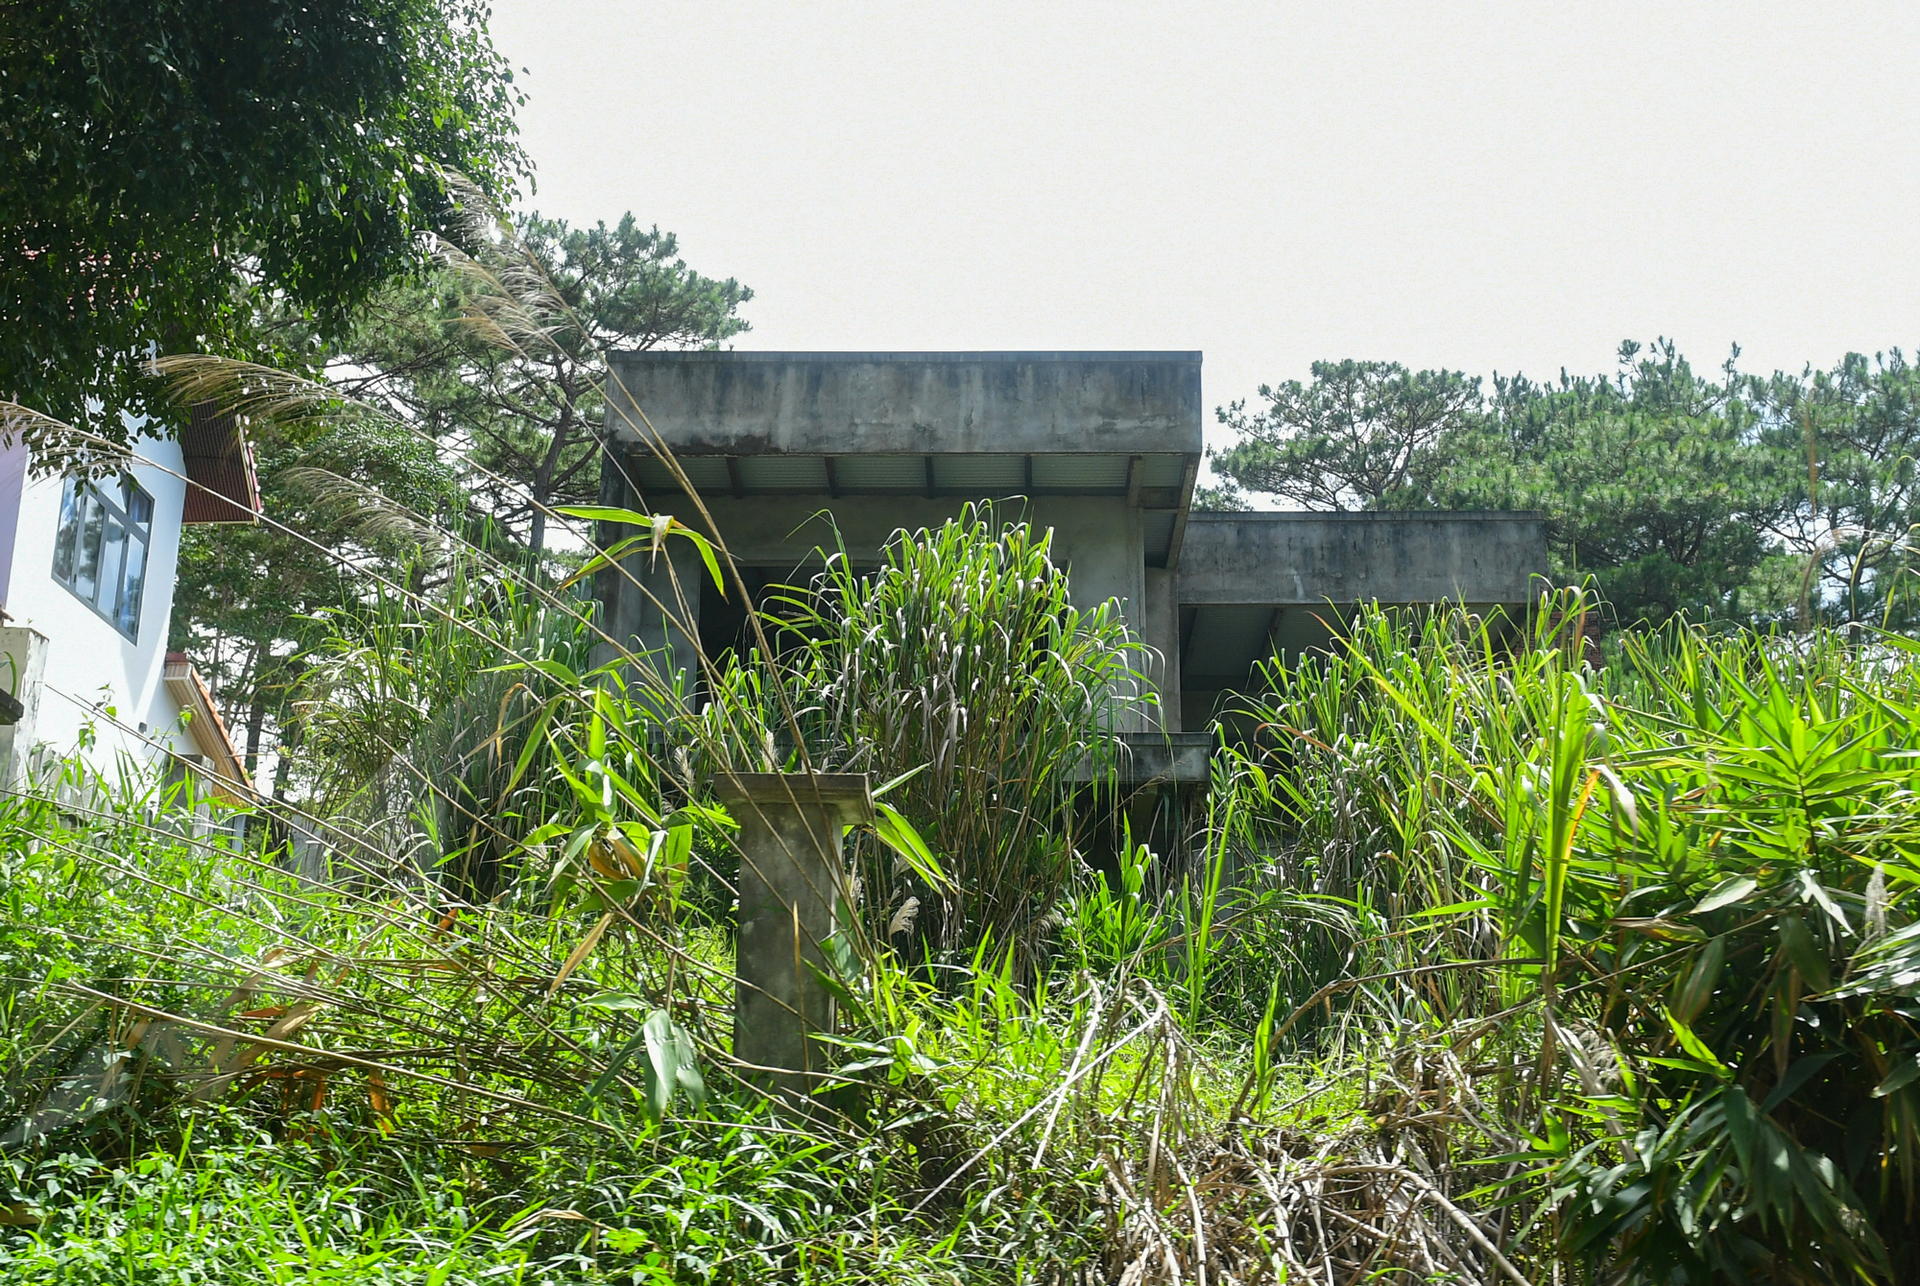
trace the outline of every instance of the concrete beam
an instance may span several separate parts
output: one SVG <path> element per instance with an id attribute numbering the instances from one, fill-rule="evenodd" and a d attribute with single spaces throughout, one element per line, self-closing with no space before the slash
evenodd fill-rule
<path id="1" fill-rule="evenodd" d="M 1021 454 L 1146 454 L 1202 451 L 1201 355 L 1197 352 L 1081 353 L 833 353 L 650 352 L 615 354 L 612 361 L 606 426 L 616 438 L 631 443 L 649 442 L 638 409 L 675 452 L 686 455 Z"/>
<path id="2" fill-rule="evenodd" d="M 1176 731 L 1122 734 L 1123 750 L 1119 778 L 1127 785 L 1135 788 L 1152 785 L 1199 785 L 1209 782 L 1211 759 L 1217 741 L 1210 732 L 1185 733 Z"/>
<path id="3" fill-rule="evenodd" d="M 1180 565 L 1178 595 L 1182 605 L 1233 604 L 1250 605 L 1441 602 L 1512 605 L 1530 602 L 1536 590 L 1532 578 L 1548 570 L 1544 518 L 1532 513 L 1288 513 L 1195 513 L 1187 524 Z"/>

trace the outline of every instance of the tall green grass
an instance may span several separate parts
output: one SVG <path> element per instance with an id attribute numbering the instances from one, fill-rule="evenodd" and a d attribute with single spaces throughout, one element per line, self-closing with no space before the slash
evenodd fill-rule
<path id="1" fill-rule="evenodd" d="M 1368 611 L 1329 654 L 1271 660 L 1220 749 L 1198 834 L 1168 854 L 1127 841 L 1110 875 L 1097 873 L 1074 805 L 1145 704 L 1143 652 L 1110 607 L 1078 610 L 1044 532 L 978 508 L 952 524 L 898 535 L 864 575 L 837 549 L 753 625 L 755 648 L 683 675 L 613 638 L 579 582 L 445 530 L 438 562 L 405 583 L 368 579 L 310 663 L 285 797 L 238 841 L 150 782 L 104 782 L 75 763 L 0 802 L 0 1263 L 43 1280 L 1008 1281 L 1902 1281 L 1914 1278 L 1920 1105 L 1916 819 L 1920 659 L 1904 638 L 1711 634 L 1675 625 L 1592 665 L 1578 595 L 1553 596 L 1515 620 Z M 828 768 L 871 773 L 899 812 L 851 840 L 860 930 L 831 945 L 842 1010 L 838 1082 L 810 1114 L 784 1112 L 730 1055 L 735 824 L 708 789 L 716 770 Z M 377 415 L 291 377 L 194 358 L 170 364 L 182 392 L 258 414 Z M 471 263 L 502 342 L 538 346 L 569 316 L 507 240 Z M 647 514 L 577 511 L 642 533 L 583 570 L 626 579 L 663 544 L 691 541 L 723 593 L 750 593 L 724 543 Z M 651 604 L 688 638 L 689 584 Z M 295 866 L 287 838 L 318 839 L 326 861 Z"/>
<path id="2" fill-rule="evenodd" d="M 1445 1027 L 1497 1014 L 1530 1032 L 1534 1055 L 1489 1077 L 1524 1131 L 1569 1259 L 1637 1281 L 1904 1279 L 1914 1272 L 1916 1038 L 1910 1024 L 1911 889 L 1920 876 L 1914 644 L 1892 636 L 1852 645 L 1835 636 L 1712 635 L 1682 627 L 1627 640 L 1613 665 L 1589 667 L 1577 599 L 1541 611 L 1528 634 L 1509 640 L 1454 612 L 1411 623 L 1379 613 L 1365 619 L 1342 654 L 1271 671 L 1271 693 L 1250 704 L 1265 746 L 1243 754 L 1249 788 L 1272 804 L 1277 878 L 1378 912 L 1384 929 L 1371 970 L 1403 974 L 1378 1016 Z"/>
<path id="3" fill-rule="evenodd" d="M 0 1087 L 11 1263 L 54 1280 L 164 1279 L 195 1264 L 226 1280 L 496 1272 L 520 1280 L 1073 1279 L 1076 1274 L 1353 1281 L 1432 1260 L 1465 1277 L 1568 1273 L 1596 1281 L 1901 1280 L 1910 1273 L 1920 1042 L 1913 1029 L 1920 655 L 1906 639 L 1714 635 L 1675 626 L 1593 666 L 1577 597 L 1547 603 L 1525 623 L 1367 612 L 1335 654 L 1273 663 L 1246 705 L 1252 738 L 1222 745 L 1195 852 L 1160 855 L 1131 842 L 1110 876 L 1092 869 L 1070 800 L 1110 723 L 1093 707 L 1134 678 L 1134 644 L 1103 615 L 1078 616 L 1029 532 L 975 525 L 903 536 L 872 580 L 833 566 L 786 620 L 792 645 L 722 672 L 708 707 L 671 716 L 613 669 L 578 669 L 577 616 L 470 581 L 417 622 L 376 596 L 320 659 L 403 709 L 371 720 L 393 752 L 354 788 L 316 792 L 290 817 L 331 844 L 329 878 L 287 869 L 272 828 L 210 832 L 180 794 L 110 787 L 76 767 L 0 805 Z M 857 840 L 876 929 L 922 888 L 969 930 L 913 951 L 877 932 L 841 960 L 840 1083 L 814 1118 L 789 1118 L 730 1070 L 730 819 L 703 791 L 696 763 L 748 762 L 772 748 L 776 762 L 888 773 L 927 850 L 901 866 L 875 837 Z M 385 773 L 411 840 L 434 860 L 382 850 L 364 801 Z M 468 675 L 415 716 L 401 695 L 429 661 Z M 474 844 L 443 816 L 468 816 L 498 854 L 485 895 L 459 860 Z M 914 618 L 914 584 L 955 586 Z"/>

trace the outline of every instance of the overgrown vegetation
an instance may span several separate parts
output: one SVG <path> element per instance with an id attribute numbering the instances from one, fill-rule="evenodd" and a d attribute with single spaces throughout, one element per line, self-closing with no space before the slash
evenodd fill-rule
<path id="1" fill-rule="evenodd" d="M 184 541 L 177 631 L 243 732 L 248 772 L 277 756 L 271 789 L 236 813 L 170 773 L 56 760 L 0 795 L 0 1278 L 40 1282 L 1035 1282 L 1896 1283 L 1920 1279 L 1919 654 L 1911 631 L 1920 381 L 1900 351 L 1795 376 L 1698 375 L 1670 344 L 1623 346 L 1617 375 L 1543 383 L 1339 361 L 1220 412 L 1242 440 L 1218 459 L 1226 508 L 1237 484 L 1315 507 L 1541 509 L 1561 592 L 1521 619 L 1364 611 L 1330 654 L 1272 658 L 1221 732 L 1203 805 L 1157 852 L 1109 814 L 1118 731 L 1152 719 L 1151 658 L 1111 605 L 1077 610 L 1047 533 L 992 505 L 890 540 L 872 572 L 832 548 L 762 599 L 719 541 L 654 515 L 596 508 L 609 347 L 711 347 L 741 332 L 748 289 L 692 270 L 658 229 L 502 218 L 490 203 L 529 173 L 511 119 L 519 95 L 471 0 L 121 6 L 0 4 L 1 310 L 0 417 L 45 466 L 117 467 L 140 412 L 165 425 L 203 401 L 245 418 L 261 451 L 268 520 Z M 740 825 L 712 788 L 719 773 L 864 772 L 885 806 L 847 839 L 848 895 L 819 980 L 840 999 L 829 1085 L 805 1107 L 769 1096 L 732 1046 Z M 748 627 L 720 656 L 633 655 L 612 638 L 586 588 L 684 542 Z M 658 638 L 683 634 L 691 584 L 674 583 Z"/>
<path id="2" fill-rule="evenodd" d="M 893 540 L 866 574 L 837 549 L 763 600 L 716 541 L 663 517 L 595 508 L 541 510 L 585 548 L 575 559 L 534 558 L 490 527 L 327 470 L 313 497 L 364 500 L 338 549 L 267 516 L 268 530 L 314 552 L 338 598 L 306 606 L 298 654 L 276 652 L 290 719 L 279 789 L 240 828 L 175 787 L 69 764 L 0 800 L 0 1263 L 19 1278 L 82 1281 L 720 1281 L 1521 1282 L 1903 1281 L 1913 1276 L 1920 930 L 1914 922 L 1917 648 L 1893 634 L 1710 632 L 1674 620 L 1594 652 L 1592 602 L 1568 591 L 1514 620 L 1366 612 L 1332 654 L 1273 659 L 1222 738 L 1198 819 L 1155 851 L 1087 812 L 1127 723 L 1150 710 L 1147 657 L 1110 608 L 1077 611 L 1046 534 L 990 507 Z M 731 1048 L 738 823 L 712 791 L 717 772 L 865 771 L 889 807 L 849 841 L 852 891 L 822 979 L 841 997 L 832 1085 L 804 1112 L 766 1096 Z M 673 649 L 633 655 L 605 634 L 586 587 L 651 557 L 667 564 L 664 638 L 691 634 L 672 548 L 721 592 L 755 604 L 738 645 L 677 672 Z M 160 362 L 176 392 L 307 433 L 425 444 L 420 426 L 301 378 L 199 356 Z M 498 342 L 528 352 L 591 335 L 533 255 L 505 233 L 467 278 Z"/>
<path id="3" fill-rule="evenodd" d="M 0 394 L 59 420 L 84 425 L 100 441 L 42 432 L 33 419 L 16 423 L 43 462 L 102 461 L 127 444 L 142 412 L 173 427 L 186 423 L 142 364 L 151 351 L 200 350 L 304 366 L 308 331 L 339 335 L 376 288 L 421 267 L 419 235 L 446 228 L 450 201 L 437 166 L 456 167 L 502 198 L 531 172 L 513 117 L 522 97 L 487 32 L 488 6 L 469 0 L 374 0 L 318 5 L 286 0 L 159 0 L 139 6 L 68 0 L 0 7 L 0 132 L 9 160 L 0 177 L 0 324 L 16 338 L 0 354 Z"/>
<path id="4" fill-rule="evenodd" d="M 341 766 L 300 825 L 326 839 L 327 869 L 294 872 L 274 830 L 210 831 L 167 793 L 108 790 L 77 766 L 4 804 L 1 999 L 9 1270 L 50 1280 L 635 1280 L 1216 1281 L 1507 1280 L 1906 1280 L 1910 1263 L 1916 1097 L 1914 727 L 1920 665 L 1905 640 L 1709 635 L 1675 625 L 1591 669 L 1577 600 L 1513 623 L 1369 615 L 1338 654 L 1271 666 L 1250 746 L 1223 745 L 1203 826 L 1174 852 L 1131 849 L 1102 877 L 1046 786 L 1102 744 L 1094 707 L 1129 675 L 1126 640 L 1100 617 L 1074 619 L 1036 536 L 983 519 L 897 539 L 885 568 L 864 579 L 833 563 L 783 623 L 798 641 L 717 672 L 704 713 L 670 705 L 627 657 L 589 672 L 571 593 L 477 559 L 450 593 L 401 597 L 340 631 L 326 659 L 328 719 L 371 740 L 313 731 L 307 748 Z M 845 968 L 840 1077 L 827 1112 L 798 1117 L 767 1102 L 730 1060 L 732 827 L 697 766 L 801 766 L 921 770 L 889 793 L 931 849 L 912 861 L 860 839 L 869 924 Z M 990 620 L 1061 668 L 1045 685 L 1007 658 L 949 661 Z M 961 673 L 959 708 L 1022 721 L 1017 739 L 968 741 L 938 702 Z M 904 902 L 967 881 L 938 934 L 891 933 Z M 932 585 L 907 631 L 887 580 Z"/>

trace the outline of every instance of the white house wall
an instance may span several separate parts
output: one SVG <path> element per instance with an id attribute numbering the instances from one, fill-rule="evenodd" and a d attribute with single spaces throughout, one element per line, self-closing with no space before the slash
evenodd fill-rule
<path id="1" fill-rule="evenodd" d="M 95 739 L 91 762 L 109 772 L 122 752 L 149 761 L 165 748 L 196 754 L 196 748 L 180 725 L 179 708 L 161 682 L 174 592 L 185 487 L 181 451 L 173 441 L 144 438 L 135 443 L 134 479 L 154 500 L 154 512 L 137 639 L 131 642 L 51 575 L 64 480 L 59 476 L 32 478 L 22 446 L 0 453 L 0 499 L 16 487 L 20 497 L 11 537 L 0 549 L 5 566 L 4 605 L 14 624 L 36 630 L 48 639 L 44 685 L 33 742 L 65 755 L 79 746 L 83 725 L 92 724 Z M 0 520 L 0 538 L 8 535 Z"/>

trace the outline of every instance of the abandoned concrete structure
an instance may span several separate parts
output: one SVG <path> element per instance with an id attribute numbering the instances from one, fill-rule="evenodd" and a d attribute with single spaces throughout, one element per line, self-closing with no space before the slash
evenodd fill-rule
<path id="1" fill-rule="evenodd" d="M 1198 352 L 930 353 L 675 352 L 622 354 L 613 361 L 607 429 L 619 448 L 604 471 L 602 502 L 708 526 L 655 445 L 667 446 L 750 580 L 788 583 L 838 537 L 855 560 L 873 559 L 892 532 L 939 524 L 970 500 L 1019 498 L 1030 521 L 1053 530 L 1055 556 L 1070 567 L 1074 596 L 1084 607 L 1111 598 L 1159 658 L 1160 729 L 1172 753 L 1205 729 L 1225 694 L 1248 687 L 1256 659 L 1325 642 L 1344 611 L 1361 602 L 1521 607 L 1546 566 L 1544 525 L 1537 515 L 1497 513 L 1196 513 L 1190 508 L 1203 454 L 1201 356 Z M 742 622 L 741 608 L 709 590 L 690 608 L 689 635 L 668 627 L 657 608 L 621 576 L 603 580 L 609 630 L 636 649 L 667 650 L 671 668 L 697 673 L 692 648 L 731 644 Z M 663 600 L 670 600 L 664 569 L 636 554 L 629 570 Z M 672 550 L 681 586 L 705 583 L 694 549 Z"/>

